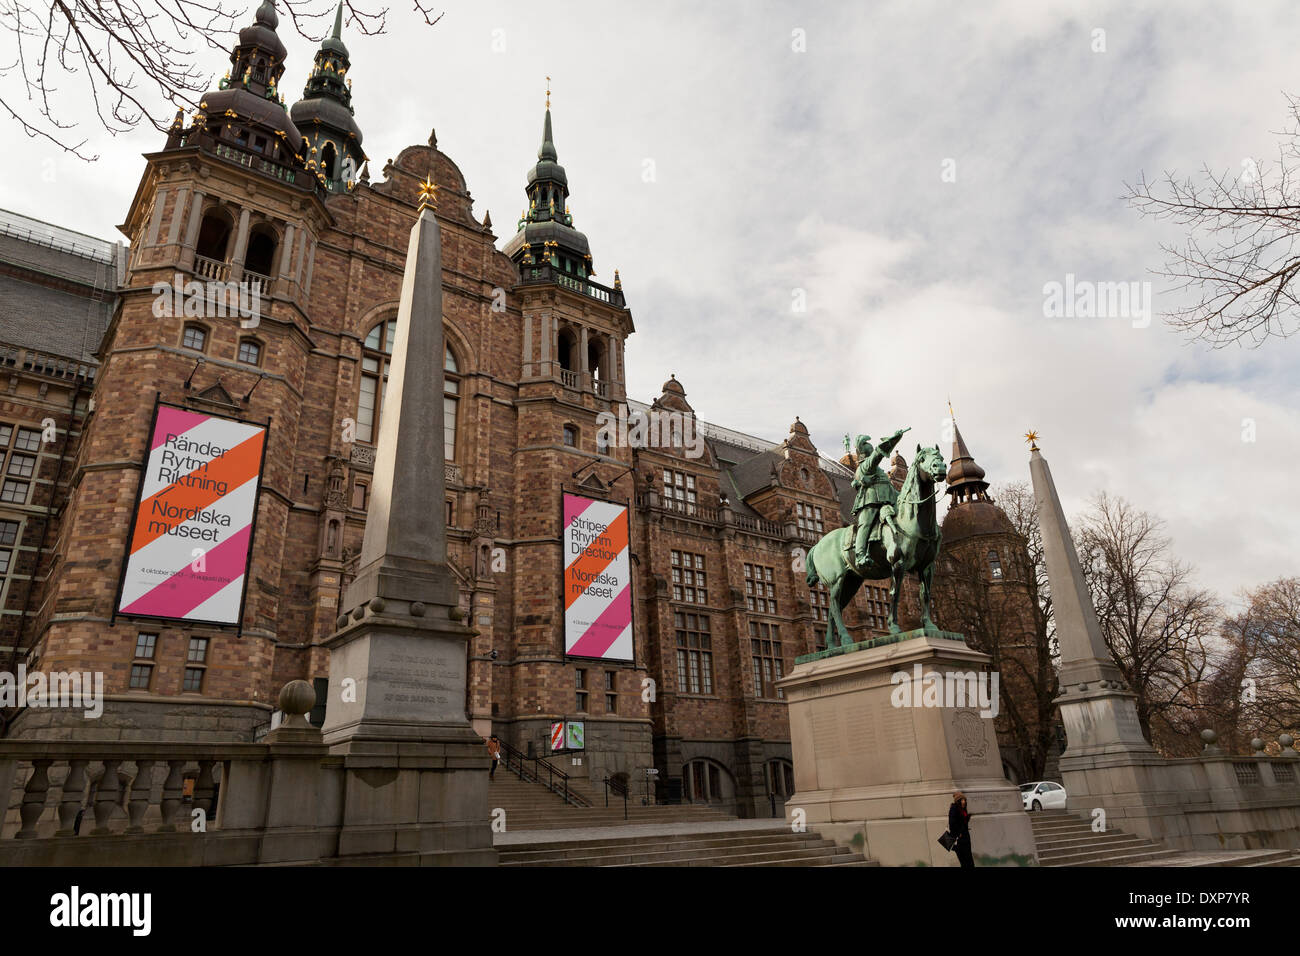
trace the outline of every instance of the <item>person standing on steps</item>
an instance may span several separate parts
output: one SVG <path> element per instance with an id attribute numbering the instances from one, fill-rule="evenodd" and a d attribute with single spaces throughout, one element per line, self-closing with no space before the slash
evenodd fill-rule
<path id="1" fill-rule="evenodd" d="M 967 799 L 960 790 L 953 793 L 953 800 L 949 810 L 948 831 L 955 839 L 952 849 L 957 854 L 961 867 L 974 867 L 969 826 L 970 814 L 967 808 Z"/>
<path id="2" fill-rule="evenodd" d="M 492 759 L 489 775 L 490 780 L 494 779 L 495 770 L 501 759 L 501 745 L 498 738 L 495 734 L 490 737 L 487 743 L 489 754 Z"/>

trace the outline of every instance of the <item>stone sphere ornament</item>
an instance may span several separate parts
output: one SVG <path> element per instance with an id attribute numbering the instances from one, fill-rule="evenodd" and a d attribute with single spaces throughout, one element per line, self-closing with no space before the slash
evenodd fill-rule
<path id="1" fill-rule="evenodd" d="M 311 727 L 305 717 L 316 705 L 316 693 L 312 685 L 305 680 L 297 679 L 289 682 L 281 689 L 277 702 L 278 709 L 285 715 L 281 726 L 286 728 L 295 727 Z"/>

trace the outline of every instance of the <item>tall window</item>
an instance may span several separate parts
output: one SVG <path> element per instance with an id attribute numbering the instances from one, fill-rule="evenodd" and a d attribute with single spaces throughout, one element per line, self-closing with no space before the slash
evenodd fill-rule
<path id="1" fill-rule="evenodd" d="M 774 615 L 778 613 L 774 582 L 774 571 L 772 567 L 747 564 L 743 566 L 747 609 L 752 612 Z"/>
<path id="2" fill-rule="evenodd" d="M 859 594 L 865 598 L 866 621 L 869 627 L 878 630 L 884 630 L 888 625 L 889 592 L 888 588 L 871 585 L 867 585 L 860 590 Z"/>
<path id="3" fill-rule="evenodd" d="M 209 642 L 207 638 L 190 638 L 187 654 L 187 665 L 185 669 L 182 691 L 200 692 L 202 688 L 202 683 L 205 671 L 206 657 Z"/>
<path id="4" fill-rule="evenodd" d="M 586 669 L 582 668 L 575 668 L 576 682 L 576 708 L 578 712 L 586 712 L 588 696 L 586 677 Z"/>
<path id="5" fill-rule="evenodd" d="M 37 454 L 41 447 L 42 431 L 5 424 L 0 425 L 0 502 L 15 504 L 28 504 L 31 482 L 36 475 L 38 464 Z"/>
<path id="6" fill-rule="evenodd" d="M 680 551 L 671 551 L 673 595 L 674 601 L 696 604 L 704 604 L 708 603 L 707 580 L 704 555 Z"/>
<path id="7" fill-rule="evenodd" d="M 396 331 L 396 318 L 373 327 L 364 342 L 357 422 L 357 440 L 373 444 L 377 437 L 380 412 L 389 372 L 389 363 L 393 350 Z"/>
<path id="8" fill-rule="evenodd" d="M 569 424 L 563 425 L 563 442 L 565 446 L 576 448 L 578 443 L 578 432 L 576 427 Z"/>
<path id="9" fill-rule="evenodd" d="M 153 670 L 153 664 L 158 634 L 138 632 L 134 655 L 135 660 L 132 665 L 129 686 L 133 689 L 149 689 Z"/>
<path id="10" fill-rule="evenodd" d="M 617 675 L 615 671 L 605 671 L 605 707 L 606 713 L 612 714 L 617 713 Z"/>
<path id="11" fill-rule="evenodd" d="M 665 507 L 671 508 L 691 514 L 695 513 L 697 503 L 695 477 L 687 473 L 663 469 L 663 499 Z"/>
<path id="12" fill-rule="evenodd" d="M 459 397 L 460 376 L 456 358 L 448 346 L 445 350 L 444 369 L 444 440 L 445 444 L 444 455 L 446 460 L 453 461 L 456 457 L 457 413 Z"/>
<path id="13" fill-rule="evenodd" d="M 18 521 L 2 520 L 0 524 L 0 590 L 3 586 L 3 578 L 8 575 L 13 563 L 13 549 L 16 544 L 20 525 Z"/>
<path id="14" fill-rule="evenodd" d="M 829 590 L 823 585 L 819 584 L 810 587 L 810 599 L 814 620 L 825 623 L 829 621 Z"/>
<path id="15" fill-rule="evenodd" d="M 801 502 L 796 502 L 796 514 L 798 528 L 802 531 L 814 532 L 820 534 L 825 532 L 821 506 L 807 505 Z"/>
<path id="16" fill-rule="evenodd" d="M 391 358 L 394 349 L 397 323 L 395 317 L 372 328 L 363 344 L 362 373 L 358 402 L 356 437 L 358 441 L 373 443 L 377 441 Z M 444 391 L 444 458 L 454 461 L 457 426 L 457 410 L 460 386 L 460 375 L 457 362 L 449 346 L 444 353 L 445 386 Z"/>
<path id="17" fill-rule="evenodd" d="M 680 693 L 713 694 L 713 671 L 711 647 L 710 618 L 706 615 L 677 611 L 674 616 L 676 634 L 678 689 Z"/>
<path id="18" fill-rule="evenodd" d="M 1002 568 L 998 554 L 995 550 L 988 551 L 988 558 L 992 580 L 1001 580 L 1003 575 Z"/>
<path id="19" fill-rule="evenodd" d="M 693 802 L 698 801 L 703 802 L 724 800 L 721 772 L 717 764 L 706 760 L 695 760 L 683 765 L 683 793 Z"/>
<path id="20" fill-rule="evenodd" d="M 783 698 L 783 691 L 775 687 L 775 682 L 783 677 L 783 658 L 779 625 L 774 623 L 751 621 L 749 625 L 755 696 L 762 698 Z"/>

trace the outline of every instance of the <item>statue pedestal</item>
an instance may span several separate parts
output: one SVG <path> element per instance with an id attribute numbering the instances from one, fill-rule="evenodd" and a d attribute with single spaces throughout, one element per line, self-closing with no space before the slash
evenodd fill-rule
<path id="1" fill-rule="evenodd" d="M 992 717 L 975 695 L 991 657 L 968 648 L 959 634 L 915 631 L 899 635 L 897 640 L 849 653 L 812 655 L 780 682 L 788 701 L 796 791 L 786 805 L 788 820 L 801 808 L 808 827 L 885 865 L 958 866 L 960 861 L 936 842 L 946 828 L 953 790 L 965 792 L 971 814 L 972 849 L 977 865 L 1037 865 L 1034 837 L 1017 788 L 1004 778 Z M 996 705 L 996 691 L 988 680 L 984 691 Z"/>
<path id="2" fill-rule="evenodd" d="M 330 694 L 322 736 L 333 757 L 343 760 L 342 817 L 337 856 L 368 865 L 374 861 L 447 866 L 497 865 L 492 842 L 487 770 L 490 762 L 484 742 L 468 723 L 465 710 L 467 628 L 447 619 L 446 607 L 429 607 L 429 617 L 411 615 L 409 603 L 389 600 L 380 614 L 365 606 L 362 618 L 330 636 Z"/>

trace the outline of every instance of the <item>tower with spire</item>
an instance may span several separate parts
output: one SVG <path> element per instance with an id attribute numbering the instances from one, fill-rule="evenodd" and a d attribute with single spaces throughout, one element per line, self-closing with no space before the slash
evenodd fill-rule
<path id="1" fill-rule="evenodd" d="M 994 669 L 999 672 L 1004 705 L 995 721 L 1004 770 L 1012 780 L 1039 779 L 1060 753 L 1054 737 L 1053 687 L 1052 673 L 1040 627 L 1041 612 L 1037 604 L 1037 582 L 1025 539 L 989 493 L 985 470 L 975 460 L 953 416 L 953 442 L 945 488 L 950 502 L 942 524 L 942 548 L 935 580 L 936 612 L 944 627 L 966 634 L 967 640 L 992 656 Z"/>
<path id="2" fill-rule="evenodd" d="M 314 58 L 313 67 L 300 100 L 294 103 L 290 111 L 291 120 L 304 135 L 307 166 L 331 193 L 347 192 L 354 187 L 366 158 L 361 146 L 362 133 L 355 119 L 350 79 L 347 75 L 351 65 L 348 50 L 341 38 L 343 9 L 341 1 L 337 9 L 331 34 L 324 39 Z"/>

